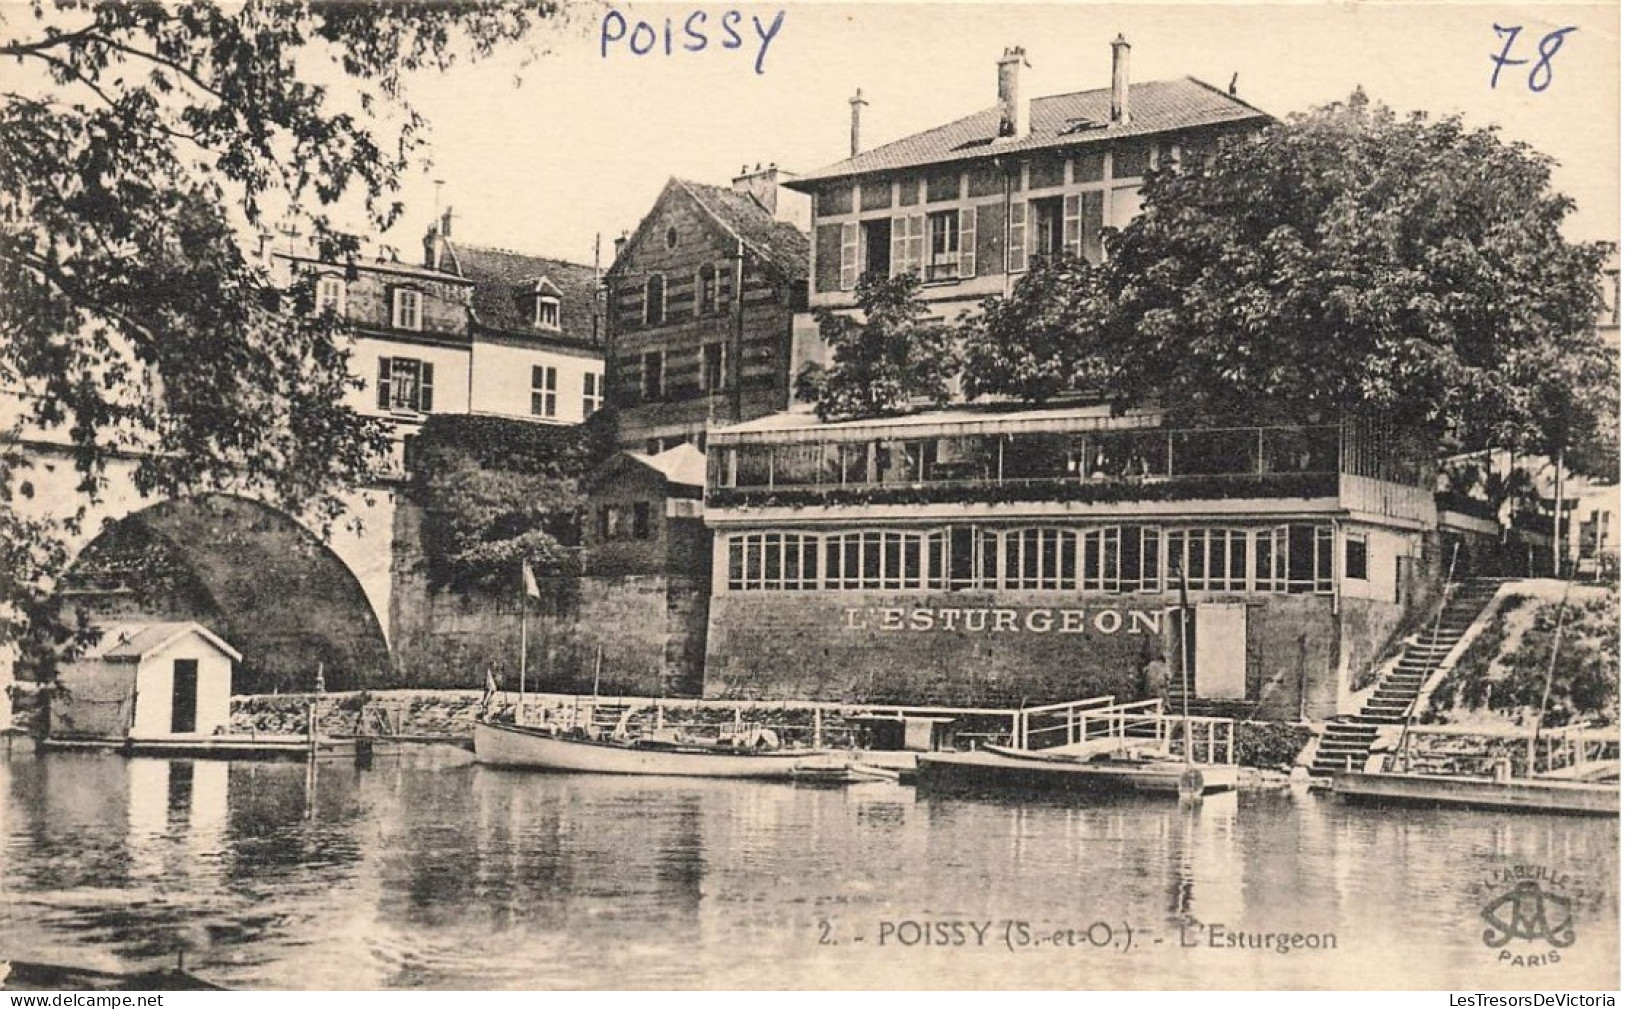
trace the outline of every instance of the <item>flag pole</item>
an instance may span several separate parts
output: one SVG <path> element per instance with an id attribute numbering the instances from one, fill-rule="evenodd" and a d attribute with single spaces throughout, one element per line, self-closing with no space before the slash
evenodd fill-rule
<path id="1" fill-rule="evenodd" d="M 528 646 L 528 622 L 529 590 L 528 566 L 522 566 L 521 619 L 521 634 L 520 653 L 519 704 L 515 718 L 515 725 L 522 725 L 526 702 Z"/>

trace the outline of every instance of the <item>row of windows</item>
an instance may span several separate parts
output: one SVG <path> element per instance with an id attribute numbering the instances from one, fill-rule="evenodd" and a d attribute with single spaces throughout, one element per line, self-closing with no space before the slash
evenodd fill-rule
<path id="1" fill-rule="evenodd" d="M 434 366 L 431 362 L 405 357 L 380 357 L 376 385 L 376 404 L 379 409 L 392 412 L 431 413 L 434 407 Z M 553 366 L 534 365 L 531 369 L 531 415 L 541 417 L 557 417 L 558 395 L 558 369 Z M 583 420 L 601 408 L 603 399 L 602 376 L 588 371 L 583 376 L 582 399 Z"/>
<path id="2" fill-rule="evenodd" d="M 700 265 L 695 274 L 695 296 L 693 307 L 693 318 L 726 314 L 727 308 L 722 295 L 722 280 L 728 267 L 710 263 Z M 643 285 L 642 322 L 647 326 L 661 325 L 670 320 L 667 302 L 667 282 L 664 274 L 654 273 L 648 276 Z"/>
<path id="3" fill-rule="evenodd" d="M 861 272 L 885 277 L 913 271 L 929 283 L 971 278 L 978 274 L 978 208 L 953 209 L 872 219 L 820 226 L 819 257 L 839 255 L 838 275 L 827 266 L 816 271 L 820 291 L 830 290 L 834 279 L 841 290 L 852 290 Z M 1141 201 L 1138 189 L 1095 190 L 1010 203 L 1008 220 L 1003 220 L 1002 204 L 989 205 L 995 217 L 981 216 L 981 227 L 1004 225 L 1004 243 L 982 242 L 984 256 L 1008 249 L 1008 260 L 982 263 L 981 274 L 1025 271 L 1032 257 L 1066 253 L 1099 262 L 1104 255 L 1100 236 L 1106 227 L 1120 228 L 1140 212 Z"/>
<path id="4" fill-rule="evenodd" d="M 964 525 L 932 530 L 866 530 L 831 532 L 759 532 L 732 534 L 727 537 L 729 591 L 833 590 L 1042 590 L 1099 592 L 1223 591 L 1326 594 L 1333 590 L 1333 529 L 1327 524 L 1290 524 L 1256 529 L 1164 529 L 1146 526 L 998 529 Z M 1367 578 L 1367 545 L 1363 535 L 1346 536 L 1344 578 Z"/>
<path id="5" fill-rule="evenodd" d="M 1038 155 L 1016 169 L 1007 177 L 999 167 L 984 164 L 964 172 L 951 168 L 895 182 L 885 179 L 860 182 L 857 205 L 862 212 L 920 204 L 922 183 L 926 204 L 1004 194 L 1007 184 L 1013 191 L 1038 190 L 1105 182 L 1108 176 L 1104 151 L 1094 151 L 1069 158 Z M 1179 145 L 1151 143 L 1123 145 L 1112 152 L 1111 179 L 1138 180 L 1148 169 L 1181 162 L 1183 153 Z M 854 188 L 849 182 L 828 186 L 815 194 L 815 212 L 818 218 L 852 213 Z M 1070 181 L 1067 171 L 1070 162 Z"/>
<path id="6" fill-rule="evenodd" d="M 838 487 L 1040 481 L 1070 481 L 1200 476 L 1338 473 L 1342 432 L 1335 426 L 1305 428 L 1136 429 L 1071 433 L 1035 433 L 764 445 L 719 446 L 712 452 L 710 477 L 714 487 Z"/>
<path id="7" fill-rule="evenodd" d="M 728 345 L 723 340 L 703 344 L 700 351 L 699 389 L 703 392 L 714 392 L 727 389 L 730 385 Z M 663 350 L 652 350 L 642 354 L 640 360 L 640 389 L 643 400 L 647 402 L 662 399 L 667 394 L 666 367 L 667 352 Z"/>
<path id="8" fill-rule="evenodd" d="M 551 418 L 557 416 L 558 370 L 555 366 L 533 365 L 531 371 L 531 415 Z M 585 372 L 582 377 L 582 419 L 590 418 L 602 405 L 603 393 L 601 376 L 592 372 Z"/>
<path id="9" fill-rule="evenodd" d="M 421 331 L 423 327 L 423 291 L 410 287 L 393 287 L 389 292 L 390 324 L 393 328 L 410 331 Z M 347 292 L 344 278 L 328 274 L 317 279 L 315 307 L 318 312 L 331 312 L 341 317 L 347 315 Z M 532 324 L 538 328 L 556 330 L 561 329 L 561 302 L 558 296 L 538 292 L 530 298 Z"/>

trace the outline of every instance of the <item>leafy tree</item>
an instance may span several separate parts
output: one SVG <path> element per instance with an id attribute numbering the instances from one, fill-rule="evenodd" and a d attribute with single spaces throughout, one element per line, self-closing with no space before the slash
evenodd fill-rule
<path id="1" fill-rule="evenodd" d="M 582 426 L 545 426 L 493 417 L 434 415 L 412 443 L 412 495 L 424 508 L 423 538 L 430 586 L 464 592 L 479 589 L 511 590 L 518 586 L 521 565 L 528 563 L 536 574 L 576 572 L 585 477 L 614 451 L 614 421 L 609 413 L 602 410 Z"/>
<path id="2" fill-rule="evenodd" d="M 1100 324 L 1107 314 L 1102 271 L 1085 261 L 1068 255 L 1037 257 L 1014 286 L 1009 298 L 989 298 L 983 303 L 981 313 L 965 320 L 962 326 L 965 390 L 971 398 L 986 394 L 1013 396 L 1036 404 L 1069 392 L 1098 388 L 1108 379 L 1106 333 Z"/>
<path id="3" fill-rule="evenodd" d="M 387 228 L 403 210 L 395 197 L 405 172 L 420 159 L 426 125 L 403 99 L 407 75 L 481 57 L 528 37 L 557 10 L 555 2 L 361 5 L 308 2 L 159 4 L 33 0 L 0 13 L 0 55 L 11 68 L 0 96 L 0 344 L 0 382 L 18 427 L 55 433 L 72 448 L 83 507 L 102 493 L 113 452 L 142 449 L 134 480 L 143 493 L 174 495 L 218 489 L 256 494 L 327 525 L 342 513 L 341 493 L 373 475 L 387 441 L 382 428 L 342 405 L 350 380 L 338 320 L 314 314 L 308 287 L 282 299 L 246 237 L 290 229 L 310 238 L 322 255 L 339 262 L 360 248 L 346 221 L 369 233 Z M 28 627 L 45 634 L 51 579 L 61 568 L 46 541 L 63 530 L 15 516 L 26 488 L 12 456 L 0 481 L 0 555 L 35 560 L 12 568 L 0 588 L 0 646 L 34 647 L 18 639 Z"/>
<path id="4" fill-rule="evenodd" d="M 795 382 L 798 399 L 815 403 L 820 419 L 852 419 L 898 413 L 921 399 L 939 406 L 949 401 L 960 365 L 952 329 L 930 316 L 927 307 L 917 296 L 920 278 L 909 272 L 891 278 L 867 273 L 859 279 L 854 294 L 863 320 L 823 308 L 816 313 L 822 338 L 831 351 L 830 367 L 805 366 Z"/>
<path id="5" fill-rule="evenodd" d="M 1443 454 L 1492 446 L 1545 454 L 1590 442 L 1616 400 L 1618 363 L 1593 332 L 1603 245 L 1568 242 L 1559 230 L 1573 202 L 1550 189 L 1551 158 L 1454 117 L 1400 116 L 1357 93 L 1350 100 L 1297 116 L 1146 178 L 1143 212 L 1107 241 L 1110 256 L 1100 275 L 1041 276 L 1016 315 L 1042 321 L 1005 359 L 1033 361 L 978 382 L 982 391 L 1030 394 L 1030 376 L 1073 375 L 1080 352 L 1100 355 L 1083 377 L 1101 382 L 1125 403 L 1161 402 L 1179 414 L 1310 419 L 1366 411 L 1430 436 Z M 1024 331 L 1011 324 L 1000 337 L 1021 341 Z"/>

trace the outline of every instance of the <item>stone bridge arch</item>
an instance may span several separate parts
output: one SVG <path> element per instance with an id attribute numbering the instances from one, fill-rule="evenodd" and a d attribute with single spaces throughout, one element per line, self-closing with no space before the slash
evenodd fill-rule
<path id="1" fill-rule="evenodd" d="M 386 487 L 355 495 L 326 542 L 291 514 L 252 498 L 222 494 L 167 500 L 141 498 L 129 477 L 133 461 L 110 466 L 107 492 L 68 543 L 72 560 L 58 585 L 73 607 L 88 611 L 95 619 L 196 619 L 217 631 L 243 653 L 236 692 L 310 690 L 318 663 L 323 665 L 329 690 L 387 683 L 393 679 L 389 629 L 394 492 Z M 31 452 L 25 510 L 42 517 L 66 518 L 82 503 L 71 461 L 46 445 Z M 348 518 L 360 518 L 359 529 L 349 528 Z"/>

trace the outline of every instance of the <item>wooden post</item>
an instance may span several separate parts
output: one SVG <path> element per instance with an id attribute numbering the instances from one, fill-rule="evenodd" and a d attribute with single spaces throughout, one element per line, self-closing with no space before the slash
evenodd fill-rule
<path id="1" fill-rule="evenodd" d="M 814 707 L 813 712 L 813 745 L 815 749 L 822 748 L 823 742 L 823 732 L 822 707 Z"/>

